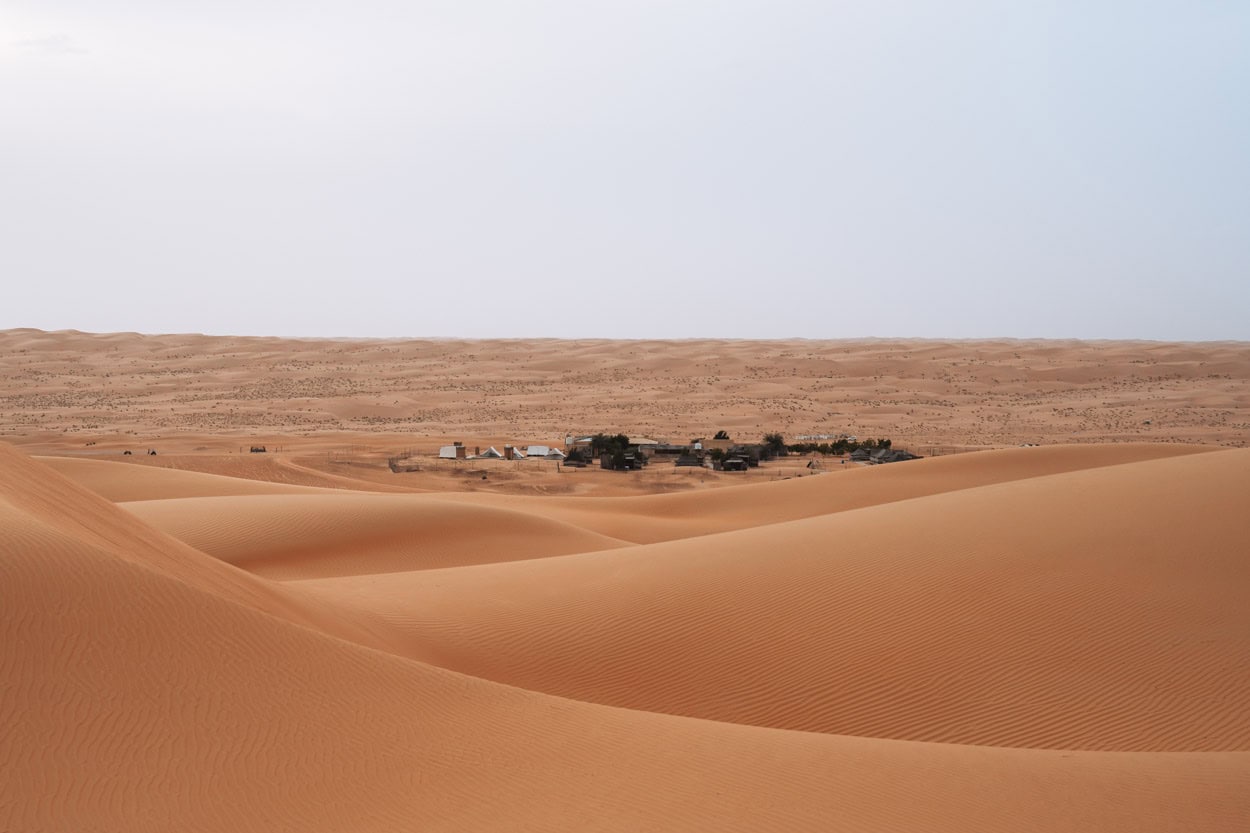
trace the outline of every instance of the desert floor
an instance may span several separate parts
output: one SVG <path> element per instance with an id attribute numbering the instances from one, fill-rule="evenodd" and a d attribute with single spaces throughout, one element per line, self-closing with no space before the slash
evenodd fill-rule
<path id="1" fill-rule="evenodd" d="M 0 339 L 0 831 L 789 830 L 838 831 L 1244 831 L 1250 813 L 1250 344 L 869 341 L 821 342 L 313 341 L 2 331 Z M 745 441 L 769 432 L 887 437 L 927 459 L 878 467 L 787 457 L 740 475 L 654 465 L 641 473 L 562 469 L 543 461 L 433 461 L 437 445 L 562 444 L 566 433 L 605 431 L 684 441 L 722 429 Z M 385 461 L 401 453 L 417 470 L 394 474 Z"/>

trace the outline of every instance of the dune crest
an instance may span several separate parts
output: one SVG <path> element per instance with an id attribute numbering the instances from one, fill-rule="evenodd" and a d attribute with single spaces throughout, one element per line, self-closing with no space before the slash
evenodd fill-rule
<path id="1" fill-rule="evenodd" d="M 450 668 L 512 685 L 610 705 L 763 726 L 847 735 L 997 746 L 1118 751 L 1250 751 L 1250 607 L 1243 603 L 1250 570 L 1244 544 L 1250 537 L 1243 496 L 1250 493 L 1250 451 L 1232 450 L 1172 457 L 1010 481 L 702 537 L 580 555 L 441 571 L 298 582 L 328 600 L 384 615 L 416 650 L 436 650 Z M 828 485 L 813 479 L 800 485 L 818 494 Z"/>

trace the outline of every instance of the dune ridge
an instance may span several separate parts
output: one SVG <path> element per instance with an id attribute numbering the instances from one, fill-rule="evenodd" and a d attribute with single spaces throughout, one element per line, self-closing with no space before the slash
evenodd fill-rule
<path id="1" fill-rule="evenodd" d="M 1002 482 L 1141 461 L 1210 452 L 1212 447 L 1176 444 L 1123 443 L 1002 449 L 927 459 L 902 466 L 854 467 L 833 477 L 811 477 L 725 487 L 712 491 L 596 499 L 553 497 L 533 497 L 475 493 L 448 493 L 445 499 L 516 508 L 571 523 L 633 543 L 652 543 L 811 517 Z"/>
<path id="2" fill-rule="evenodd" d="M 124 562 L 197 586 L 219 597 L 263 613 L 362 644 L 392 648 L 385 630 L 372 614 L 348 613 L 294 587 L 268 582 L 199 551 L 143 523 L 105 499 L 59 475 L 7 445 L 0 442 L 0 498 L 12 509 L 14 525 L 4 531 L 14 535 L 24 528 L 16 520 L 29 517 L 50 534 L 108 554 Z M 11 542 L 5 556 L 20 557 L 40 539 L 21 537 Z"/>
<path id="3" fill-rule="evenodd" d="M 184 498 L 247 495 L 297 494 L 335 494 L 337 490 L 179 469 L 132 465 L 105 460 L 63 457 L 35 457 L 41 462 L 69 479 L 114 502 L 156 500 L 174 497 Z"/>
<path id="4" fill-rule="evenodd" d="M 525 559 L 622 547 L 628 543 L 562 522 L 507 508 L 471 505 L 419 496 L 353 494 L 216 496 L 128 502 L 120 505 L 144 522 L 215 557 L 259 575 L 277 579 L 385 573 Z"/>
<path id="5" fill-rule="evenodd" d="M 436 651 L 448 666 L 484 678 L 591 702 L 723 721 L 837 734 L 982 745 L 1068 749 L 1164 751 L 1245 750 L 1250 744 L 1250 608 L 1243 603 L 1250 569 L 1244 546 L 1250 531 L 1243 504 L 1250 487 L 1250 452 L 1235 450 L 1172 457 L 1023 479 L 698 538 L 572 556 L 407 574 L 302 581 L 297 584 L 344 605 L 380 613 L 417 648 Z"/>

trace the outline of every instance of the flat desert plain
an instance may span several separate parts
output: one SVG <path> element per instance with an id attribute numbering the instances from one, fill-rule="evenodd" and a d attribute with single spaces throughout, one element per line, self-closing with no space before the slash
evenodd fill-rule
<path id="1" fill-rule="evenodd" d="M 1250 344 L 991 341 L 326 341 L 8 330 L 0 344 L 0 831 L 766 831 L 1245 831 L 1250 821 L 1250 429 Z M 886 437 L 926 459 L 878 466 L 788 456 L 740 474 L 654 463 L 641 473 L 565 468 L 546 460 L 433 460 L 438 445 L 563 445 L 567 434 L 607 432 L 682 442 L 721 430 L 747 442 L 766 434 Z"/>

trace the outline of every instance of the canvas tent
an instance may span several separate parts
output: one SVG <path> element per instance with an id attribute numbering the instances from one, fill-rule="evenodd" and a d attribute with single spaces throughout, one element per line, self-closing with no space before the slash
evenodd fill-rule
<path id="1" fill-rule="evenodd" d="M 538 459 L 560 461 L 564 460 L 566 456 L 563 451 L 555 447 L 543 445 L 529 445 L 525 451 L 525 456 L 531 459 Z"/>

